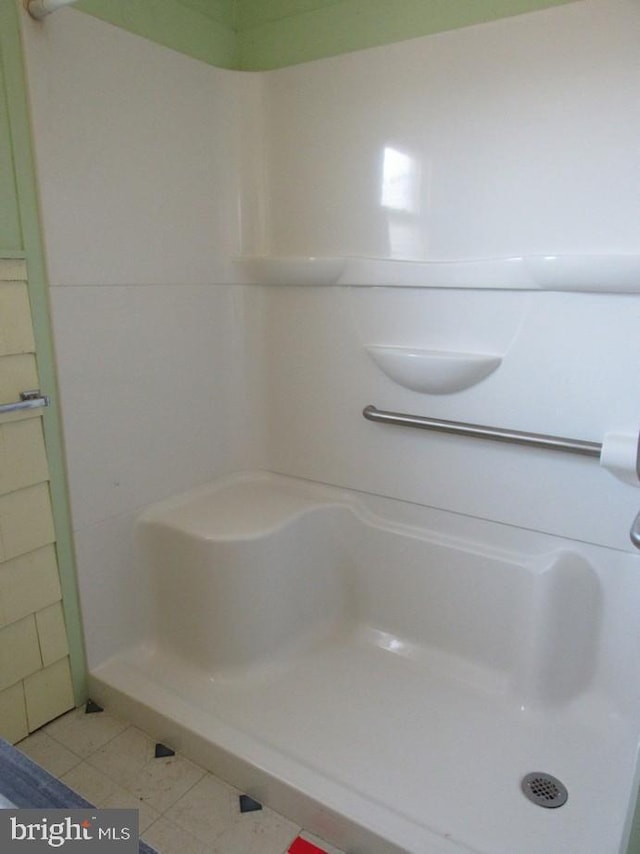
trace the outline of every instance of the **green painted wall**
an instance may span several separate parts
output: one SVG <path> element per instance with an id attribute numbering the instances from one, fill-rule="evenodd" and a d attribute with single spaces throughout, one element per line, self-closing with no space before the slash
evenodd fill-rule
<path id="1" fill-rule="evenodd" d="M 6 256 L 22 250 L 23 245 L 18 208 L 17 192 L 16 187 L 7 103 L 7 94 L 2 59 L 0 54 L 0 255 Z"/>
<path id="2" fill-rule="evenodd" d="M 630 841 L 627 854 L 640 854 L 640 796 L 639 798 L 636 807 L 634 822 L 632 828 Z"/>
<path id="3" fill-rule="evenodd" d="M 238 66 L 244 70 L 271 69 L 462 27 L 567 3 L 575 0 L 269 0 L 237 0 L 236 20 L 238 29 Z"/>
<path id="4" fill-rule="evenodd" d="M 43 424 L 50 476 L 50 489 L 56 534 L 56 544 L 75 700 L 79 705 L 86 697 L 86 667 L 76 579 L 62 438 L 48 299 L 48 289 L 41 237 L 37 187 L 32 148 L 32 139 L 22 53 L 18 7 L 12 0 L 0 0 L 0 73 L 3 83 L 0 90 L 0 141 L 0 242 L 5 256 L 26 258 L 39 377 L 43 391 L 52 396 L 52 405 L 43 412 Z"/>
<path id="5" fill-rule="evenodd" d="M 118 26 L 213 65 L 244 70 L 266 70 L 466 26 L 576 1 L 572 0 L 79 0 L 77 8 Z"/>

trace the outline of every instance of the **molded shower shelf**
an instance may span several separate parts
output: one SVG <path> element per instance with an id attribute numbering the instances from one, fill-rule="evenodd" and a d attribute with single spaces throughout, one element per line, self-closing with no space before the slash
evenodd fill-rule
<path id="1" fill-rule="evenodd" d="M 390 346 L 367 346 L 366 351 L 379 368 L 391 379 L 404 387 L 418 392 L 434 394 L 445 394 L 460 391 L 475 385 L 495 371 L 503 361 L 500 355 L 439 350 L 429 350 Z"/>
<path id="2" fill-rule="evenodd" d="M 526 264 L 538 286 L 546 290 L 599 292 L 640 293 L 640 255 L 555 255 L 551 256 L 532 256 L 524 259 Z"/>
<path id="3" fill-rule="evenodd" d="M 340 284 L 359 286 L 391 286 L 421 288 L 507 289 L 512 290 L 538 289 L 521 257 L 490 259 L 478 259 L 419 261 L 377 258 L 352 257 L 347 259 L 346 268 Z"/>
<path id="4" fill-rule="evenodd" d="M 324 256 L 256 256 L 237 259 L 244 273 L 253 282 L 281 285 L 341 285 L 358 287 L 377 286 L 511 290 L 540 290 L 621 293 L 640 293 L 640 255 L 565 255 L 560 254 L 479 259 L 416 261 L 383 258 Z"/>
<path id="5" fill-rule="evenodd" d="M 245 273 L 254 281 L 265 284 L 284 285 L 333 285 L 341 278 L 345 265 L 345 258 L 329 256 L 322 257 L 286 256 L 279 257 L 273 256 L 256 256 L 239 259 Z"/>

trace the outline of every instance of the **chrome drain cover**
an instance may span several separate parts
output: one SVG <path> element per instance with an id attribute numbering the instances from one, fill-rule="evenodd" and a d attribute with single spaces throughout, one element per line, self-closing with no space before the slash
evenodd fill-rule
<path id="1" fill-rule="evenodd" d="M 535 772 L 527 774 L 522 780 L 521 787 L 523 792 L 528 799 L 537 805 L 546 808 L 557 808 L 562 806 L 568 801 L 568 792 L 563 783 L 552 775 L 542 772 Z"/>

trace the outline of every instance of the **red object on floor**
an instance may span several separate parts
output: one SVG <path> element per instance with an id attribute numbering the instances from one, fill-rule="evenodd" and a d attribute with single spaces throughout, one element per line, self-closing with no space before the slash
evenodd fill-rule
<path id="1" fill-rule="evenodd" d="M 293 842 L 288 850 L 288 854 L 326 854 L 326 851 L 299 837 L 293 841 Z"/>

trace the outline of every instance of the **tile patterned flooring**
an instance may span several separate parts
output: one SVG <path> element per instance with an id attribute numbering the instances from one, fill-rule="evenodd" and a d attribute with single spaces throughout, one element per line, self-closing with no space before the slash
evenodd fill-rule
<path id="1" fill-rule="evenodd" d="M 15 745 L 40 765 L 99 808 L 134 808 L 139 810 L 140 835 L 161 854 L 285 854 L 294 840 L 300 835 L 329 854 L 342 854 L 333 847 L 304 832 L 295 824 L 267 807 L 259 811 L 240 813 L 238 799 L 240 792 L 193 763 L 179 756 L 155 759 L 155 740 L 137 728 L 104 712 L 86 714 L 83 706 L 64 715 Z"/>

